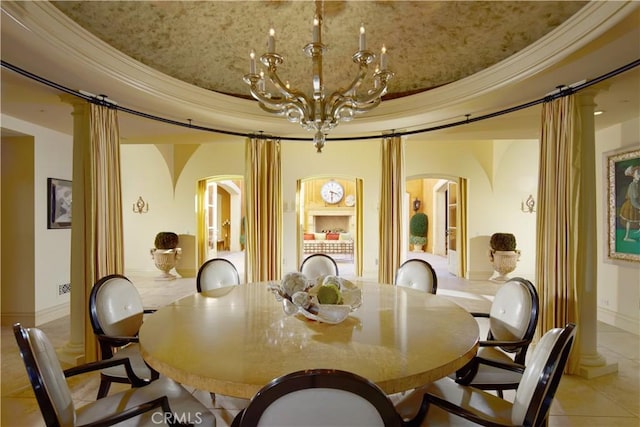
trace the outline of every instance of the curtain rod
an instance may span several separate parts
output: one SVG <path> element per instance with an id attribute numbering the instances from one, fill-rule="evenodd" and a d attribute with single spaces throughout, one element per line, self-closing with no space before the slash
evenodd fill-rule
<path id="1" fill-rule="evenodd" d="M 256 132 L 248 133 L 229 131 L 191 124 L 191 118 L 187 123 L 150 114 L 135 110 L 110 102 L 105 95 L 93 96 L 87 93 L 74 90 L 29 72 L 2 60 L 0 66 L 45 85 L 85 100 L 89 102 L 148 119 L 186 128 L 227 135 L 261 139 L 274 138 L 289 141 L 312 141 L 314 138 L 288 137 L 279 137 Z M 557 92 L 532 101 L 491 113 L 471 118 L 470 114 L 466 115 L 466 119 L 442 125 L 408 131 L 382 133 L 382 136 L 404 136 L 436 131 L 484 120 L 525 109 L 539 104 L 572 94 L 630 70 L 640 65 L 640 58 L 593 79 L 573 87 L 561 85 L 556 88 Z M 346 141 L 357 140 L 380 139 L 381 135 L 348 137 L 338 138 L 327 138 L 327 141 Z"/>

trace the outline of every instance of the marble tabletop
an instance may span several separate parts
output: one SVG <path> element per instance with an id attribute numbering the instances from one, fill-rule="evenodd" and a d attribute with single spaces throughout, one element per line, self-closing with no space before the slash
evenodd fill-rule
<path id="1" fill-rule="evenodd" d="M 307 319 L 299 314 L 288 316 L 268 288 L 268 282 L 245 284 L 190 295 L 165 306 L 146 318 L 139 335 L 142 354 L 148 364 L 162 374 L 186 385 L 210 392 L 249 399 L 272 379 L 297 370 L 323 368 L 346 370 L 368 378 L 390 394 L 410 389 L 436 380 L 453 372 L 467 363 L 476 354 L 479 335 L 478 325 L 469 313 L 451 301 L 433 294 L 402 287 L 355 281 L 363 290 L 363 305 L 340 324 L 327 324 Z"/>

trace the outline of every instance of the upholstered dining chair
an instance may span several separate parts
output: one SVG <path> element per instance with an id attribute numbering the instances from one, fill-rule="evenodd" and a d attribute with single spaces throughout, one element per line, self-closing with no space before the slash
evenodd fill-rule
<path id="1" fill-rule="evenodd" d="M 534 349 L 527 367 L 521 370 L 522 378 L 512 403 L 485 391 L 473 387 L 461 385 L 446 377 L 428 385 L 414 390 L 396 404 L 396 408 L 401 415 L 408 416 L 423 410 L 427 403 L 427 414 L 422 425 L 435 426 L 467 425 L 506 426 L 545 426 L 550 407 L 560 381 L 575 338 L 575 324 L 569 323 L 563 328 L 554 328 L 545 333 Z M 513 369 L 512 366 L 505 365 L 505 369 Z"/>
<path id="2" fill-rule="evenodd" d="M 437 286 L 437 276 L 433 267 L 426 261 L 419 259 L 409 259 L 400 266 L 396 272 L 395 279 L 395 285 L 407 287 L 420 290 L 434 294 L 436 294 Z"/>
<path id="3" fill-rule="evenodd" d="M 240 283 L 239 273 L 233 263 L 226 259 L 222 258 L 212 258 L 203 263 L 199 269 L 196 280 L 197 293 L 199 292 L 227 286 L 239 285 Z"/>
<path id="4" fill-rule="evenodd" d="M 144 387 L 130 389 L 103 398 L 76 408 L 66 379 L 68 377 L 93 371 L 107 367 L 121 366 L 130 374 L 134 373 L 128 358 L 124 358 L 103 360 L 74 367 L 63 371 L 51 342 L 41 330 L 36 328 L 24 328 L 18 323 L 12 327 L 30 381 L 46 425 L 52 427 L 67 426 L 100 425 L 139 426 L 149 426 L 166 425 L 168 420 L 205 426 L 215 426 L 216 422 L 215 416 L 183 387 L 168 378 L 164 377 Z"/>
<path id="5" fill-rule="evenodd" d="M 309 279 L 315 279 L 320 276 L 335 275 L 340 275 L 336 261 L 328 255 L 321 253 L 315 253 L 304 259 L 300 267 L 300 272 L 305 275 Z"/>
<path id="6" fill-rule="evenodd" d="M 474 317 L 489 319 L 489 331 L 486 339 L 479 342 L 479 351 L 472 361 L 456 373 L 456 381 L 465 385 L 470 385 L 485 390 L 494 390 L 502 397 L 502 390 L 517 389 L 519 376 L 506 373 L 502 370 L 495 370 L 489 363 L 478 363 L 482 361 L 495 361 L 508 364 L 513 363 L 524 365 L 527 351 L 534 335 L 538 317 L 539 303 L 537 291 L 531 282 L 522 278 L 512 278 L 503 285 L 496 293 L 489 313 L 471 313 Z"/>
<path id="7" fill-rule="evenodd" d="M 419 425 L 425 412 L 418 410 L 416 415 L 409 421 L 404 421 L 396 411 L 391 401 L 379 387 L 365 378 L 349 372 L 329 369 L 312 369 L 290 373 L 275 379 L 265 386 L 252 398 L 247 407 L 240 412 L 233 420 L 232 427 L 251 427 L 262 426 L 285 427 L 298 427 L 315 426 L 319 427 L 346 426 L 354 427 L 359 426 L 373 427 L 378 426 L 402 426 Z"/>
<path id="8" fill-rule="evenodd" d="M 98 340 L 102 359 L 121 358 L 128 358 L 133 369 L 135 381 L 132 383 L 123 365 L 117 365 L 101 370 L 101 380 L 97 397 L 102 398 L 108 394 L 112 382 L 121 383 L 130 383 L 134 386 L 141 386 L 159 378 L 159 374 L 145 363 L 139 351 L 138 333 L 143 321 L 144 313 L 151 313 L 155 310 L 144 309 L 140 295 L 136 287 L 129 279 L 122 275 L 112 274 L 99 279 L 94 285 L 90 294 L 89 303 L 89 313 L 93 331 Z"/>

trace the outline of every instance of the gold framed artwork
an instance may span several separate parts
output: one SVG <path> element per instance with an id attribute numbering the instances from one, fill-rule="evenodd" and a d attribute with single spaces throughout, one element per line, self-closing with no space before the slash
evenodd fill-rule
<path id="1" fill-rule="evenodd" d="M 640 262 L 640 149 L 627 147 L 605 153 L 605 168 L 607 188 L 607 225 L 606 229 L 607 249 L 607 257 L 611 260 L 621 260 L 635 262 Z"/>
<path id="2" fill-rule="evenodd" d="M 53 178 L 47 178 L 48 190 L 47 229 L 60 229 L 71 228 L 71 216 L 72 194 L 72 181 Z"/>

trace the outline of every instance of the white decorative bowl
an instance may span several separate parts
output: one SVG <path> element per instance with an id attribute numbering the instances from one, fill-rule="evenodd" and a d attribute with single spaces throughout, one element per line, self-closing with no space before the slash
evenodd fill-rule
<path id="1" fill-rule="evenodd" d="M 302 292 L 296 292 L 295 298 L 287 296 L 279 286 L 272 286 L 271 289 L 274 293 L 278 301 L 282 301 L 283 309 L 286 314 L 291 315 L 299 313 L 308 319 L 330 324 L 337 324 L 343 321 L 348 317 L 350 313 L 358 309 L 362 303 L 362 294 L 361 289 L 351 282 L 336 276 L 331 276 L 332 280 L 339 284 L 342 297 L 342 304 L 318 304 L 317 294 L 319 287 L 322 286 L 322 281 Z M 306 304 L 299 304 L 301 300 L 306 301 Z M 297 301 L 297 304 L 291 301 Z"/>

